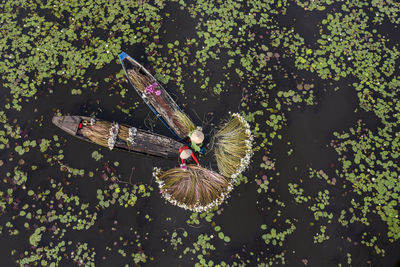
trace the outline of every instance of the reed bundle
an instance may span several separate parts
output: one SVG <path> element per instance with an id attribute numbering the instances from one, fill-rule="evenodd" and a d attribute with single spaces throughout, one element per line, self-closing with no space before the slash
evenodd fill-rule
<path id="1" fill-rule="evenodd" d="M 149 91 L 145 90 L 154 83 L 157 81 L 142 69 L 132 68 L 127 71 L 129 78 L 132 82 L 136 89 L 140 91 L 143 97 L 145 97 L 148 102 L 162 117 L 177 135 L 181 138 L 185 138 L 190 131 L 186 130 L 192 126 L 189 123 L 193 124 L 188 117 L 184 114 L 178 109 L 176 104 L 173 100 L 168 94 L 161 86 L 158 82 L 157 85 L 153 90 L 162 92 L 158 94 L 154 92 Z M 186 123 L 183 126 L 182 123 Z M 181 123 L 181 119 L 183 120 Z"/>
<path id="2" fill-rule="evenodd" d="M 159 169 L 155 169 L 153 174 L 159 184 L 160 190 L 164 198 L 173 204 L 183 208 L 198 212 L 205 211 L 221 203 L 232 189 L 232 185 L 227 178 L 217 173 L 197 165 L 188 165 L 186 170 L 179 168 L 174 168 L 163 172 Z"/>
<path id="3" fill-rule="evenodd" d="M 146 88 L 154 82 L 151 76 L 148 75 L 140 72 L 142 70 L 135 68 L 133 69 L 129 69 L 128 72 L 129 77 L 132 82 L 137 89 L 143 94 L 147 93 L 146 92 Z"/>
<path id="4" fill-rule="evenodd" d="M 180 125 L 182 132 L 187 136 L 188 136 L 190 132 L 196 130 L 196 126 L 195 125 L 192 121 L 186 114 L 179 110 L 174 110 L 174 120 L 178 126 L 179 125 Z"/>
<path id="5" fill-rule="evenodd" d="M 118 138 L 123 140 L 127 142 L 129 137 L 129 127 L 124 125 L 120 125 L 119 129 Z"/>
<path id="6" fill-rule="evenodd" d="M 107 147 L 108 147 L 108 140 L 110 136 L 110 128 L 112 127 L 112 123 L 107 121 L 96 121 L 96 123 L 92 125 L 89 124 L 84 126 L 81 130 L 81 132 L 84 136 L 88 138 L 93 142 L 102 146 Z"/>
<path id="7" fill-rule="evenodd" d="M 215 155 L 219 171 L 223 175 L 235 179 L 242 171 L 246 169 L 250 162 L 250 159 L 252 155 L 252 145 L 253 137 L 251 133 L 249 124 L 247 122 L 242 116 L 237 113 L 234 113 L 229 121 L 224 124 L 215 135 Z"/>

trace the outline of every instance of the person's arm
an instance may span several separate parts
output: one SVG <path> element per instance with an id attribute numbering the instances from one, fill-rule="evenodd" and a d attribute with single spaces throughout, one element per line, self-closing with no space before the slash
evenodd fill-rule
<path id="1" fill-rule="evenodd" d="M 198 165 L 199 165 L 199 161 L 198 160 L 194 154 L 195 153 L 192 153 L 192 157 L 197 164 Z"/>

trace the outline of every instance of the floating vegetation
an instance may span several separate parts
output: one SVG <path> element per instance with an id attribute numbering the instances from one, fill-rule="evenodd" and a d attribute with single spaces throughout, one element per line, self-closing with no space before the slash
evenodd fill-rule
<path id="1" fill-rule="evenodd" d="M 388 132 L 391 128 L 378 128 L 377 133 L 373 133 L 371 130 L 364 128 L 362 123 L 359 121 L 356 127 L 350 128 L 350 132 L 340 133 L 335 133 L 337 140 L 333 141 L 332 145 L 340 156 L 339 159 L 342 164 L 342 169 L 339 174 L 351 184 L 354 191 L 357 195 L 362 197 L 361 201 L 357 199 L 352 201 L 353 208 L 360 211 L 363 216 L 359 219 L 367 223 L 370 222 L 370 213 L 377 214 L 387 224 L 388 228 L 387 236 L 392 243 L 400 238 L 400 225 L 399 212 L 397 203 L 400 202 L 400 197 L 398 193 L 400 186 L 398 182 L 400 170 L 399 165 L 394 163 L 399 158 L 400 138 L 399 134 L 393 136 Z"/>
<path id="2" fill-rule="evenodd" d="M 325 241 L 330 239 L 330 237 L 326 235 L 326 229 L 327 227 L 323 225 L 321 225 L 320 228 L 320 232 L 315 234 L 314 239 L 314 243 L 321 243 Z"/>
<path id="3" fill-rule="evenodd" d="M 291 234 L 295 231 L 296 227 L 295 225 L 291 223 L 291 221 L 287 219 L 285 223 L 290 225 L 290 227 L 285 230 L 281 232 L 277 231 L 277 229 L 273 228 L 267 233 L 263 234 L 262 238 L 267 245 L 271 245 L 275 246 L 280 245 L 278 246 L 283 246 L 283 242 L 286 236 Z M 264 226 L 261 226 L 262 230 L 267 230 L 267 228 L 264 224 Z"/>
<path id="4" fill-rule="evenodd" d="M 265 1 L 163 1 L 94 1 L 26 1 L 0 2 L 1 61 L 0 65 L 2 96 L 0 103 L 0 229 L 3 247 L 2 265 L 39 266 L 142 266 L 150 265 L 239 266 L 390 266 L 397 265 L 400 237 L 399 205 L 400 111 L 399 41 L 400 5 L 395 1 L 271 0 Z M 238 187 L 231 194 L 232 199 L 201 212 L 187 212 L 163 204 L 152 188 L 151 168 L 156 165 L 168 170 L 177 162 L 116 151 L 117 143 L 132 144 L 138 137 L 133 128 L 120 123 L 114 150 L 110 151 L 115 135 L 111 122 L 103 132 L 93 134 L 105 148 L 84 144 L 49 125 L 51 116 L 76 112 L 158 130 L 154 117 L 130 88 L 117 59 L 120 51 L 127 51 L 141 62 L 182 106 L 196 111 L 208 131 L 228 109 L 240 113 L 252 127 L 254 157 L 250 170 L 231 180 L 238 167 L 227 170 L 229 178 L 216 176 L 223 186 Z M 182 128 L 182 138 L 195 128 L 195 123 L 171 112 L 172 123 Z M 155 98 L 161 96 L 151 80 L 136 81 L 137 88 Z M 199 158 L 203 166 L 220 167 L 206 156 Z M 232 161 L 230 167 L 241 161 L 239 156 Z"/>

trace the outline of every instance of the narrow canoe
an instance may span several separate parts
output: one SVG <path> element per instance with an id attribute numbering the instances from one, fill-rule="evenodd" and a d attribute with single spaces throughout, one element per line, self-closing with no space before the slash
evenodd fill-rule
<path id="1" fill-rule="evenodd" d="M 95 120 L 89 117 L 81 116 L 54 116 L 52 120 L 53 124 L 70 134 L 82 140 L 97 144 L 111 149 L 116 148 L 126 151 L 143 154 L 167 158 L 179 158 L 179 148 L 183 146 L 183 144 L 171 138 L 132 127 L 127 125 L 108 122 L 108 121 Z"/>
<path id="2" fill-rule="evenodd" d="M 174 135 L 178 140 L 182 140 L 187 137 L 190 132 L 195 129 L 195 125 L 187 115 L 183 112 L 172 98 L 158 81 L 140 64 L 124 52 L 119 55 L 119 57 L 121 64 L 130 83 L 135 89 L 139 95 L 149 107 L 156 115 Z M 186 122 L 183 124 L 182 117 L 184 117 Z"/>

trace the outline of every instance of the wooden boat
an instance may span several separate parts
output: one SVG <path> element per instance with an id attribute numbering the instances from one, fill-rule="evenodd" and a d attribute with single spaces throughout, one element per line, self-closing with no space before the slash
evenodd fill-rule
<path id="1" fill-rule="evenodd" d="M 195 125 L 191 120 L 179 107 L 159 82 L 140 64 L 124 52 L 118 55 L 121 63 L 121 64 L 130 83 L 135 89 L 139 95 L 155 114 L 175 136 L 179 140 L 183 140 L 188 136 L 190 132 L 196 129 Z"/>
<path id="2" fill-rule="evenodd" d="M 96 120 L 92 118 L 83 116 L 54 116 L 52 120 L 53 124 L 54 124 L 66 132 L 82 140 L 98 144 L 111 149 L 116 148 L 127 151 L 132 152 L 168 158 L 179 158 L 179 148 L 185 145 L 171 138 L 132 127 L 124 124 L 120 125 L 116 123 L 112 123 L 107 121 Z"/>

